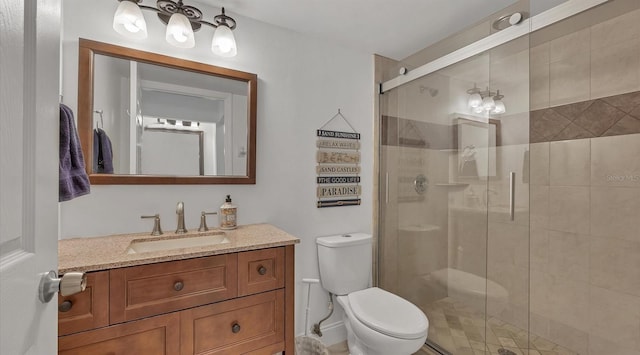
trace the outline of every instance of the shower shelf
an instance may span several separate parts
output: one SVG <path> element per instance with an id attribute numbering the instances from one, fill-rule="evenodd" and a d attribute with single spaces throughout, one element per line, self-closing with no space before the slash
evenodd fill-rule
<path id="1" fill-rule="evenodd" d="M 467 183 L 458 183 L 454 182 L 452 183 L 437 183 L 433 185 L 441 187 L 460 188 L 464 188 L 470 185 Z"/>

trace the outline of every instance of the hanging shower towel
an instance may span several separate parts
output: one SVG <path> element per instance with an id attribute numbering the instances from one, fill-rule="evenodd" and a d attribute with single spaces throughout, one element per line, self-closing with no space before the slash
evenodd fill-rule
<path id="1" fill-rule="evenodd" d="M 112 145 L 110 139 L 104 130 L 100 128 L 94 129 L 93 150 L 94 161 L 93 166 L 93 171 L 98 173 L 113 174 L 113 162 Z"/>
<path id="2" fill-rule="evenodd" d="M 85 168 L 84 159 L 76 129 L 75 122 L 72 110 L 65 105 L 60 104 L 60 129 L 59 152 L 59 202 L 65 201 L 90 193 L 90 183 Z"/>

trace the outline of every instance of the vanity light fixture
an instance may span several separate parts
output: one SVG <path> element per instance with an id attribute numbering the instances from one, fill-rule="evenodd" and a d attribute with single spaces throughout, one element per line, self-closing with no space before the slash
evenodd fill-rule
<path id="1" fill-rule="evenodd" d="M 214 54 L 225 57 L 234 57 L 237 53 L 237 47 L 232 30 L 236 29 L 236 21 L 225 14 L 224 7 L 222 13 L 214 17 L 213 22 L 203 21 L 203 12 L 196 7 L 185 5 L 182 0 L 175 1 L 169 0 L 158 0 L 155 7 L 147 6 L 140 3 L 144 0 L 118 0 L 120 3 L 114 15 L 113 26 L 114 30 L 122 35 L 134 39 L 145 39 L 147 35 L 146 23 L 141 10 L 147 10 L 156 12 L 159 19 L 167 26 L 165 38 L 168 43 L 180 48 L 193 48 L 195 44 L 194 32 L 199 30 L 204 24 L 215 28 L 211 48 Z"/>
<path id="2" fill-rule="evenodd" d="M 502 114 L 506 112 L 506 107 L 503 101 L 504 95 L 501 95 L 499 89 L 495 92 L 491 92 L 487 86 L 487 90 L 481 91 L 474 83 L 474 87 L 466 91 L 469 96 L 467 102 L 470 109 L 475 113 L 479 114 L 485 112 L 495 114 Z"/>

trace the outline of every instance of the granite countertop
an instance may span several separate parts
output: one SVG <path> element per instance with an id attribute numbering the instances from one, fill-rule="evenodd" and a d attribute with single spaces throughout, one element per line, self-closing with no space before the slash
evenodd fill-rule
<path id="1" fill-rule="evenodd" d="M 67 239 L 59 241 L 59 262 L 58 269 L 60 274 L 76 271 L 95 271 L 146 264 L 222 254 L 289 245 L 299 243 L 299 239 L 269 224 L 240 225 L 236 230 L 224 230 L 212 229 L 207 232 L 191 232 L 183 234 L 166 233 L 160 236 L 152 236 L 147 233 L 126 234 L 97 237 Z M 146 239 L 168 239 L 200 236 L 223 232 L 230 241 L 227 243 L 214 245 L 129 254 L 127 251 L 131 242 Z"/>

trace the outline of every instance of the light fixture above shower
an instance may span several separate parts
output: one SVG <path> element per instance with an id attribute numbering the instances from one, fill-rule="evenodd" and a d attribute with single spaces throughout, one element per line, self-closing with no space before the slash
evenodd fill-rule
<path id="1" fill-rule="evenodd" d="M 506 107 L 503 101 L 504 95 L 501 95 L 499 89 L 495 92 L 490 91 L 488 87 L 484 91 L 480 90 L 474 83 L 474 87 L 466 91 L 469 96 L 467 102 L 468 106 L 473 112 L 478 114 L 482 113 L 501 114 L 506 113 Z"/>

